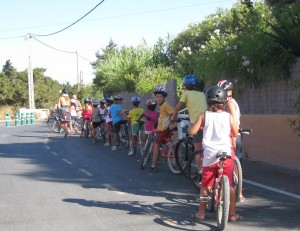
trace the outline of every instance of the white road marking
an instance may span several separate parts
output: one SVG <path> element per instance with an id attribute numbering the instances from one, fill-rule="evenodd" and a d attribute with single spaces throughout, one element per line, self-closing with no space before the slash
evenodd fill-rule
<path id="1" fill-rule="evenodd" d="M 84 169 L 81 168 L 78 170 L 86 175 L 91 177 L 92 176 L 94 175 L 88 171 Z"/>
<path id="2" fill-rule="evenodd" d="M 44 147 L 48 150 L 50 150 L 50 146 L 46 146 Z"/>
<path id="3" fill-rule="evenodd" d="M 51 153 L 56 156 L 58 156 L 58 153 L 52 151 Z"/>
<path id="4" fill-rule="evenodd" d="M 62 159 L 62 161 L 70 165 L 72 164 L 74 164 L 66 159 Z"/>
<path id="5" fill-rule="evenodd" d="M 264 189 L 272 191 L 278 193 L 291 197 L 296 198 L 294 199 L 299 199 L 300 201 L 300 195 L 292 193 L 291 193 L 278 189 L 268 186 L 258 183 L 254 182 L 250 180 L 243 179 L 243 183 L 244 182 L 248 184 L 253 185 L 257 187 L 264 188 Z"/>

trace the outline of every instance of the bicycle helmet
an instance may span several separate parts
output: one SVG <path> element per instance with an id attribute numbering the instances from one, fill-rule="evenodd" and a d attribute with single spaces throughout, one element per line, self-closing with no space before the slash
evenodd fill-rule
<path id="1" fill-rule="evenodd" d="M 93 102 L 92 100 L 92 104 L 95 108 L 96 107 L 99 105 L 98 101 L 94 100 Z"/>
<path id="2" fill-rule="evenodd" d="M 123 99 L 120 95 L 116 95 L 115 97 L 114 95 L 114 100 L 123 100 Z"/>
<path id="3" fill-rule="evenodd" d="M 89 103 L 90 102 L 90 98 L 84 98 L 84 103 Z"/>
<path id="4" fill-rule="evenodd" d="M 207 90 L 206 95 L 208 105 L 219 103 L 220 103 L 224 104 L 227 99 L 227 92 L 221 87 L 217 86 L 213 86 Z"/>
<path id="5" fill-rule="evenodd" d="M 102 99 L 98 102 L 100 102 L 100 104 L 105 104 L 106 100 L 104 99 Z"/>
<path id="6" fill-rule="evenodd" d="M 183 85 L 187 87 L 189 86 L 193 86 L 197 84 L 198 82 L 199 84 L 199 81 L 195 75 L 190 75 L 192 74 L 185 76 L 183 80 Z"/>
<path id="7" fill-rule="evenodd" d="M 226 91 L 231 90 L 233 90 L 233 86 L 232 82 L 230 82 L 226 80 L 220 80 L 217 85 L 217 86 L 222 88 L 226 90 Z"/>
<path id="8" fill-rule="evenodd" d="M 68 94 L 68 90 L 65 88 L 60 92 L 64 95 L 67 95 Z"/>
<path id="9" fill-rule="evenodd" d="M 155 88 L 155 90 L 153 92 L 154 95 L 159 94 L 161 94 L 165 97 L 167 97 L 167 93 L 165 89 L 161 87 L 159 87 Z"/>
<path id="10" fill-rule="evenodd" d="M 153 105 L 157 105 L 156 101 L 152 99 L 148 99 L 146 102 L 147 107 L 148 106 Z"/>

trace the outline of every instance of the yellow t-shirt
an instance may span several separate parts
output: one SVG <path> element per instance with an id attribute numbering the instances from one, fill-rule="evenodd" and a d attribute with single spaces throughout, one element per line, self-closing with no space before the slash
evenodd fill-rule
<path id="1" fill-rule="evenodd" d="M 165 101 L 161 106 L 160 109 L 160 114 L 158 120 L 158 125 L 157 130 L 159 131 L 163 131 L 167 130 L 171 118 L 170 115 L 174 113 L 174 109 L 169 103 Z"/>
<path id="2" fill-rule="evenodd" d="M 180 100 L 182 102 L 186 104 L 190 119 L 191 124 L 192 123 L 195 123 L 200 114 L 200 113 L 205 112 L 207 108 L 206 97 L 204 93 L 199 91 L 193 91 L 188 90 L 184 92 Z"/>
<path id="3" fill-rule="evenodd" d="M 137 123 L 136 121 L 139 116 L 144 113 L 144 109 L 140 108 L 134 108 L 130 110 L 128 116 L 129 117 L 131 118 L 131 124 L 133 124 Z"/>

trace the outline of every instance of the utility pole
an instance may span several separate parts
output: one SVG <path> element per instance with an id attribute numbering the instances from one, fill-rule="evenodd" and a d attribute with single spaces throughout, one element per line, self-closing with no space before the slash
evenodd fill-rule
<path id="1" fill-rule="evenodd" d="M 35 109 L 34 91 L 33 75 L 32 70 L 31 53 L 31 35 L 29 32 L 27 36 L 25 36 L 25 40 L 28 40 L 28 51 L 29 55 L 28 64 L 28 87 L 29 105 L 29 109 Z"/>
<path id="2" fill-rule="evenodd" d="M 76 49 L 76 55 L 77 69 L 77 87 L 78 93 L 80 90 L 80 80 L 78 68 L 78 54 Z"/>

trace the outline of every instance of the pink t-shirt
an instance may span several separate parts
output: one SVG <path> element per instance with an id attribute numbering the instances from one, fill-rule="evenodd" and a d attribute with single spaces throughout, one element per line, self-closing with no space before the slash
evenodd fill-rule
<path id="1" fill-rule="evenodd" d="M 155 121 L 157 121 L 159 116 L 159 115 L 156 111 L 148 110 L 144 113 L 144 114 L 152 119 L 152 120 L 151 120 L 149 120 L 146 118 L 144 119 L 145 123 L 145 131 L 151 132 L 154 128 L 154 122 L 152 121 L 153 120 Z"/>

